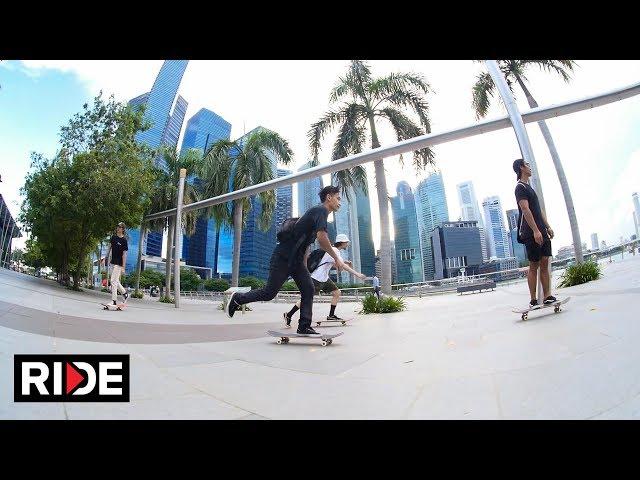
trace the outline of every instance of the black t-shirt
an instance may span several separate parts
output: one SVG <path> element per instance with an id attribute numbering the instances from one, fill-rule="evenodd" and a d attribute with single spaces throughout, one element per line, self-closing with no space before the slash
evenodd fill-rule
<path id="1" fill-rule="evenodd" d="M 318 231 L 327 231 L 327 220 L 329 213 L 328 209 L 324 205 L 320 204 L 311 208 L 303 214 L 293 227 L 293 233 L 290 240 L 278 244 L 278 249 L 280 253 L 288 257 L 302 257 L 308 246 L 315 242 Z"/>
<path id="2" fill-rule="evenodd" d="M 519 202 L 520 200 L 524 199 L 528 200 L 529 208 L 531 211 L 537 226 L 544 238 L 549 238 L 541 210 L 537 194 L 531 186 L 523 182 L 518 182 L 515 191 L 516 201 Z M 518 203 L 518 209 L 519 213 L 518 222 L 518 228 L 519 238 L 524 242 L 533 239 L 533 231 L 526 220 Z"/>
<path id="3" fill-rule="evenodd" d="M 128 243 L 126 237 L 119 237 L 113 234 L 110 240 L 111 246 L 111 264 L 123 266 L 123 252 L 128 250 Z"/>

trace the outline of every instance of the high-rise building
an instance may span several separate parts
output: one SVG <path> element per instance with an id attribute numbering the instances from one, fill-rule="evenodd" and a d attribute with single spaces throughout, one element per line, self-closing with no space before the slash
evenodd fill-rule
<path id="1" fill-rule="evenodd" d="M 356 193 L 357 219 L 358 229 L 361 273 L 367 276 L 373 276 L 375 269 L 375 253 L 372 232 L 372 228 L 370 202 L 369 196 L 359 189 Z"/>
<path id="2" fill-rule="evenodd" d="M 592 233 L 591 235 L 592 251 L 594 251 L 599 250 L 599 246 L 598 237 L 597 233 Z"/>
<path id="3" fill-rule="evenodd" d="M 226 140 L 230 139 L 231 124 L 213 111 L 202 108 L 187 121 L 181 149 L 181 154 L 190 149 L 199 149 L 203 155 L 213 143 L 219 140 Z M 199 266 L 206 266 L 215 274 L 217 270 L 217 243 L 219 239 L 218 229 L 213 219 L 199 218 L 196 224 L 196 231 L 191 237 L 183 236 L 183 257 L 188 265 Z M 191 175 L 187 180 L 191 183 L 197 184 L 199 180 Z"/>
<path id="4" fill-rule="evenodd" d="M 435 280 L 453 277 L 461 274 L 461 268 L 465 268 L 465 275 L 474 275 L 478 273 L 479 266 L 483 263 L 480 231 L 475 220 L 471 221 L 446 222 L 434 228 L 431 235 L 431 241 L 433 246 L 434 264 L 435 271 L 434 276 Z"/>
<path id="5" fill-rule="evenodd" d="M 397 276 L 396 251 L 395 253 L 395 242 L 391 241 L 391 256 L 392 278 L 392 284 L 398 283 Z M 375 268 L 374 272 L 376 276 L 380 279 L 382 278 L 382 270 L 380 258 L 381 253 L 379 249 L 376 252 L 375 264 Z"/>
<path id="6" fill-rule="evenodd" d="M 518 218 L 519 214 L 518 209 L 511 209 L 506 211 L 508 230 L 509 231 L 516 229 L 517 229 L 518 225 Z"/>
<path id="7" fill-rule="evenodd" d="M 298 216 L 301 216 L 310 208 L 320 203 L 319 194 L 320 191 L 323 187 L 323 181 L 321 176 L 318 176 L 311 179 L 303 180 L 297 184 L 298 198 Z M 297 170 L 302 171 L 311 168 L 311 162 L 307 162 Z"/>
<path id="8" fill-rule="evenodd" d="M 507 235 L 500 198 L 496 196 L 492 196 L 484 199 L 482 203 L 485 215 L 485 223 L 487 227 L 487 233 L 489 252 L 490 258 L 504 258 L 511 257 L 510 239 Z"/>
<path id="9" fill-rule="evenodd" d="M 516 258 L 518 262 L 522 262 L 527 261 L 526 249 L 525 245 L 518 242 L 517 239 L 517 228 L 509 232 L 510 241 L 512 254 Z"/>
<path id="10" fill-rule="evenodd" d="M 157 148 L 164 144 L 176 146 L 187 106 L 186 101 L 180 97 L 176 100 L 177 92 L 189 60 L 167 60 L 163 64 L 150 92 L 140 95 L 129 102 L 131 107 L 146 106 L 144 119 L 150 123 L 150 127 L 147 131 L 138 132 L 135 137 L 136 141 L 147 145 L 152 148 Z M 131 228 L 128 232 L 129 252 L 128 250 L 126 270 L 132 271 L 136 268 L 140 230 Z M 150 231 L 143 241 L 143 247 L 147 255 L 161 256 L 163 233 Z M 162 166 L 161 156 L 155 161 Z"/>
<path id="11" fill-rule="evenodd" d="M 397 195 L 391 198 L 391 203 L 395 235 L 394 239 L 396 255 L 397 283 L 414 283 L 424 281 L 422 254 L 420 247 L 420 235 L 416 213 L 416 203 L 412 189 L 406 181 L 400 181 L 397 186 L 396 191 Z"/>
<path id="12" fill-rule="evenodd" d="M 357 203 L 355 194 L 352 189 L 350 192 L 342 192 L 341 208 L 336 212 L 334 212 L 335 225 L 337 234 L 346 234 L 350 240 L 349 246 L 344 250 L 339 250 L 343 260 L 350 260 L 352 263 L 352 268 L 357 271 L 361 270 L 360 258 L 359 239 L 358 216 Z M 338 277 L 339 281 L 347 283 L 355 283 L 355 279 L 352 274 L 343 270 Z"/>
<path id="13" fill-rule="evenodd" d="M 483 217 L 479 208 L 478 203 L 473 184 L 470 180 L 457 185 L 458 196 L 461 208 L 461 219 L 465 221 L 470 221 L 475 220 L 480 231 L 483 261 L 487 261 L 488 257 L 486 233 Z"/>
<path id="14" fill-rule="evenodd" d="M 433 280 L 435 271 L 433 260 L 432 246 L 430 238 L 433 228 L 449 220 L 448 206 L 441 171 L 430 175 L 424 180 L 421 181 L 416 188 L 415 195 L 416 212 L 420 238 L 420 245 L 422 256 L 424 280 Z M 400 271 L 400 267 L 398 263 L 398 271 Z"/>
<path id="15" fill-rule="evenodd" d="M 291 218 L 293 216 L 292 201 L 292 197 L 293 189 L 292 185 L 286 185 L 288 186 L 279 187 L 276 192 L 276 201 L 275 222 L 274 222 L 276 234 L 281 225 L 287 218 Z M 291 170 L 281 169 L 277 169 L 277 177 L 284 177 L 293 173 Z"/>
<path id="16" fill-rule="evenodd" d="M 640 238 L 639 223 L 640 225 L 640 200 L 639 196 L 637 192 L 634 192 L 632 195 L 633 205 L 634 203 L 635 224 L 635 228 L 636 238 Z"/>

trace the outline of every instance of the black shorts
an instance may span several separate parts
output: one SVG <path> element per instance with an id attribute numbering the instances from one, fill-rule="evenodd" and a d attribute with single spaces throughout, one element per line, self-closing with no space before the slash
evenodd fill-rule
<path id="1" fill-rule="evenodd" d="M 543 238 L 543 244 L 539 245 L 534 239 L 527 240 L 525 244 L 526 249 L 527 257 L 530 262 L 539 262 L 541 259 L 541 257 L 552 257 L 552 252 L 551 241 L 547 238 Z"/>
<path id="2" fill-rule="evenodd" d="M 322 291 L 328 294 L 332 293 L 334 291 L 339 289 L 335 284 L 330 278 L 325 282 L 320 282 L 314 278 L 312 279 L 314 286 L 315 293 L 316 295 Z"/>

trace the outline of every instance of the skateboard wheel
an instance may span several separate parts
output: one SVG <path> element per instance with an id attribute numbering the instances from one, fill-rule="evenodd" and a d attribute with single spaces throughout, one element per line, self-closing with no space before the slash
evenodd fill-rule
<path id="1" fill-rule="evenodd" d="M 332 339 L 327 339 L 327 342 L 329 345 L 332 344 Z"/>
<path id="2" fill-rule="evenodd" d="M 554 309 L 554 312 L 557 313 L 560 311 L 560 307 L 556 306 Z"/>
<path id="3" fill-rule="evenodd" d="M 344 325 L 347 323 L 343 321 L 342 323 L 341 321 L 342 325 Z"/>
<path id="4" fill-rule="evenodd" d="M 528 314 L 523 314 L 522 316 L 522 320 L 525 321 L 526 321 L 528 316 L 526 315 Z"/>
<path id="5" fill-rule="evenodd" d="M 328 345 L 328 342 L 324 340 L 322 342 L 322 346 L 325 347 Z"/>
<path id="6" fill-rule="evenodd" d="M 317 326 L 320 326 L 321 324 L 321 322 L 316 322 Z"/>
<path id="7" fill-rule="evenodd" d="M 282 339 L 278 339 L 277 342 L 277 344 L 282 344 L 283 342 L 283 340 Z"/>
<path id="8" fill-rule="evenodd" d="M 285 344 L 288 344 L 290 340 L 289 338 L 284 338 L 284 340 L 283 340 Z"/>

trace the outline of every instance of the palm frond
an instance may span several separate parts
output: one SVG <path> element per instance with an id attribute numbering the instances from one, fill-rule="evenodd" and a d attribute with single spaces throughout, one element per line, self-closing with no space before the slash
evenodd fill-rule
<path id="1" fill-rule="evenodd" d="M 476 77 L 476 81 L 472 89 L 472 107 L 476 115 L 476 120 L 486 116 L 492 99 L 494 95 L 495 87 L 493 80 L 488 72 L 482 72 Z"/>
<path id="2" fill-rule="evenodd" d="M 343 110 L 343 122 L 335 142 L 332 154 L 332 160 L 340 159 L 354 153 L 360 153 L 366 140 L 366 131 L 367 113 L 365 107 L 357 103 L 353 103 L 346 106 Z"/>
<path id="3" fill-rule="evenodd" d="M 570 73 L 572 73 L 575 66 L 577 65 L 575 61 L 571 60 L 524 60 L 522 61 L 523 66 L 535 65 L 544 70 L 550 72 L 554 72 L 560 76 L 566 83 L 571 79 Z"/>
<path id="4" fill-rule="evenodd" d="M 387 107 L 379 111 L 379 116 L 386 118 L 391 124 L 395 132 L 398 141 L 400 141 L 416 137 L 425 134 L 420 126 L 416 124 L 399 110 L 391 107 Z M 429 165 L 434 165 L 434 152 L 428 147 L 423 148 L 413 152 L 413 162 L 415 167 L 419 172 Z"/>
<path id="5" fill-rule="evenodd" d="M 321 148 L 321 143 L 325 135 L 342 121 L 342 110 L 338 111 L 329 110 L 328 112 L 324 114 L 322 118 L 313 124 L 307 134 L 307 137 L 312 156 L 317 157 Z"/>

